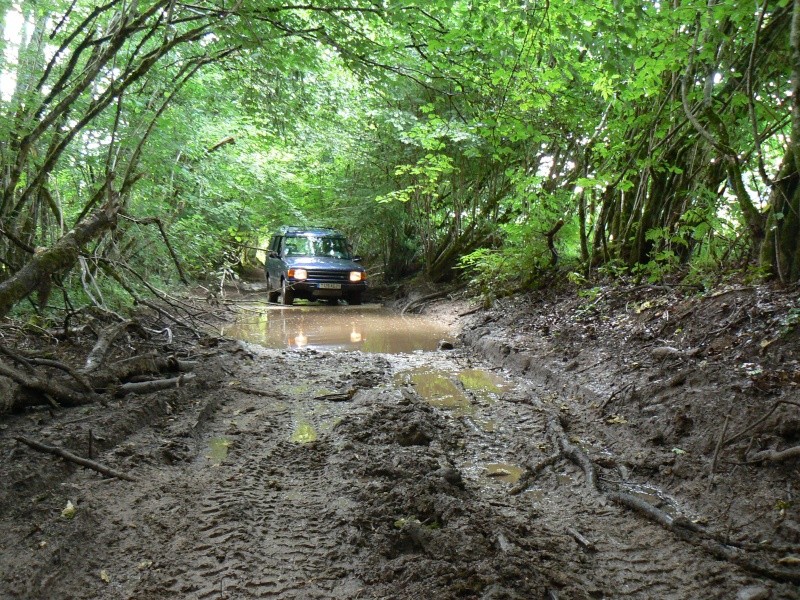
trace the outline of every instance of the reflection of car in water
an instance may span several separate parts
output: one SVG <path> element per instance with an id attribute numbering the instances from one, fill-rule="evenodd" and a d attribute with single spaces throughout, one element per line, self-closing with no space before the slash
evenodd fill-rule
<path id="1" fill-rule="evenodd" d="M 323 349 L 359 349 L 366 338 L 363 324 L 358 320 L 354 319 L 346 321 L 341 319 L 341 315 L 337 311 L 337 318 L 326 319 L 324 314 L 317 310 L 309 312 L 302 311 L 277 311 L 271 312 L 268 322 L 269 334 L 272 339 L 284 339 L 287 346 L 295 348 L 313 347 Z"/>
<path id="2" fill-rule="evenodd" d="M 265 267 L 270 301 L 291 305 L 297 297 L 309 300 L 327 300 L 332 304 L 337 304 L 340 298 L 352 305 L 361 304 L 366 285 L 366 271 L 359 263 L 360 257 L 352 255 L 346 239 L 342 234 L 332 229 L 316 228 L 284 227 L 272 236 Z"/>

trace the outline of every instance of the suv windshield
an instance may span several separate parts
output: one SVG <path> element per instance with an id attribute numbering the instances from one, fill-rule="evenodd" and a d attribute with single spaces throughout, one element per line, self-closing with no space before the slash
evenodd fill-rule
<path id="1" fill-rule="evenodd" d="M 286 237 L 284 245 L 284 256 L 306 256 L 329 257 L 341 259 L 350 259 L 350 254 L 347 247 L 346 240 L 341 237 L 317 237 L 308 235 L 300 237 Z"/>

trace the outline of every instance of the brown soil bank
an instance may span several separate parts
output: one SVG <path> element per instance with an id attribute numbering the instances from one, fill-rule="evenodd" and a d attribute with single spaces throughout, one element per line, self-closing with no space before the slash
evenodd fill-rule
<path id="1" fill-rule="evenodd" d="M 492 310 L 473 316 L 462 332 L 463 341 L 500 366 L 530 379 L 542 395 L 550 394 L 559 411 L 560 426 L 599 471 L 599 488 L 616 501 L 620 486 L 659 489 L 658 497 L 638 494 L 661 512 L 622 499 L 624 505 L 661 524 L 698 548 L 771 578 L 797 584 L 800 559 L 800 309 L 797 287 L 781 289 L 764 286 L 731 285 L 705 294 L 689 294 L 676 287 L 596 288 L 578 295 L 533 294 L 500 301 Z M 530 447 L 527 464 L 536 476 L 554 447 Z M 798 587 L 788 587 L 784 593 L 800 598 Z M 754 597 L 771 597 L 768 591 L 758 589 Z"/>

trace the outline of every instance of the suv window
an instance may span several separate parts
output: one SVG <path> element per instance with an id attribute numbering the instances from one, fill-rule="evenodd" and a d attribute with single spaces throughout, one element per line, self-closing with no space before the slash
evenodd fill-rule
<path id="1" fill-rule="evenodd" d="M 345 238 L 341 237 L 318 237 L 308 235 L 304 236 L 287 236 L 284 241 L 283 256 L 302 256 L 331 257 L 341 259 L 350 259 L 351 255 Z"/>

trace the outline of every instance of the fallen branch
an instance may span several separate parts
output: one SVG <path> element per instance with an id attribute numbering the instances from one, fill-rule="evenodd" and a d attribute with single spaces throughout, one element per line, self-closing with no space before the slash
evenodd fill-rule
<path id="1" fill-rule="evenodd" d="M 131 286 L 126 282 L 108 260 L 100 265 L 103 270 L 111 277 L 118 282 L 123 289 L 128 293 L 136 304 L 140 304 L 147 306 L 155 311 L 163 317 L 192 332 L 197 338 L 201 337 L 198 331 L 193 327 L 169 313 L 154 303 L 147 300 L 139 296 Z"/>
<path id="2" fill-rule="evenodd" d="M 41 366 L 58 369 L 68 374 L 87 392 L 94 393 L 94 389 L 84 375 L 75 371 L 66 364 L 54 360 L 35 357 L 28 357 L 18 353 L 0 345 L 0 353 L 7 355 L 16 362 L 24 366 L 26 370 L 31 373 L 35 373 L 34 367 Z M 0 408 L 0 413 L 5 412 Z"/>
<path id="3" fill-rule="evenodd" d="M 586 550 L 590 552 L 595 552 L 596 548 L 594 544 L 579 532 L 571 527 L 567 527 L 566 532 L 576 540 L 576 542 Z"/>
<path id="4" fill-rule="evenodd" d="M 726 415 L 721 432 L 716 445 L 711 465 L 710 472 L 713 482 L 713 476 L 715 473 L 719 455 L 727 430 L 729 422 L 731 415 L 731 410 Z"/>
<path id="5" fill-rule="evenodd" d="M 235 384 L 230 386 L 231 388 L 241 392 L 253 395 L 264 397 L 277 398 L 281 396 L 280 394 L 274 391 L 268 390 L 263 390 Z"/>
<path id="6" fill-rule="evenodd" d="M 800 570 L 772 566 L 766 563 L 756 561 L 745 555 L 740 550 L 716 540 L 705 531 L 687 519 L 679 517 L 675 518 L 654 506 L 629 494 L 619 493 L 612 493 L 607 496 L 609 500 L 632 510 L 667 529 L 684 541 L 696 545 L 717 558 L 731 562 L 747 570 L 776 580 L 796 583 L 800 582 Z"/>
<path id="7" fill-rule="evenodd" d="M 22 437 L 14 437 L 15 440 L 28 446 L 37 451 L 57 456 L 65 460 L 96 471 L 109 478 L 117 478 L 133 482 L 137 480 L 126 474 L 122 473 L 91 460 L 80 457 L 61 448 L 44 444 Z"/>
<path id="8" fill-rule="evenodd" d="M 351 400 L 357 391 L 355 387 L 351 389 L 340 393 L 334 393 L 315 396 L 313 400 L 322 400 L 334 402 L 342 402 Z"/>
<path id="9" fill-rule="evenodd" d="M 50 248 L 34 254 L 26 264 L 11 276 L 0 283 L 0 317 L 4 317 L 19 302 L 35 291 L 40 290 L 51 281 L 52 276 L 65 272 L 72 268 L 78 260 L 80 249 L 83 245 L 101 236 L 115 225 L 119 208 L 118 198 L 113 198 L 90 218 L 82 222 L 61 238 Z"/>
<path id="10" fill-rule="evenodd" d="M 791 405 L 800 408 L 800 403 L 784 400 L 777 400 L 772 406 L 765 415 L 746 428 L 732 436 L 723 442 L 723 447 L 727 446 L 755 429 L 766 421 L 775 411 L 780 405 Z"/>
<path id="11" fill-rule="evenodd" d="M 88 392 L 95 392 L 88 379 L 83 374 L 76 371 L 67 365 L 55 360 L 38 358 L 32 358 L 27 360 L 33 365 L 54 368 L 62 371 L 66 373 L 76 381 L 82 388 Z"/>
<path id="12" fill-rule="evenodd" d="M 103 364 L 112 344 L 121 333 L 134 324 L 133 320 L 126 320 L 119 323 L 116 323 L 102 330 L 95 345 L 88 356 L 82 372 L 89 373 L 95 371 Z"/>
<path id="13" fill-rule="evenodd" d="M 619 492 L 608 493 L 607 497 L 610 501 L 625 507 L 668 529 L 672 529 L 675 520 L 672 516 L 653 505 L 637 497 L 630 494 Z"/>
<path id="14" fill-rule="evenodd" d="M 484 308 L 480 306 L 463 312 L 458 314 L 457 316 L 459 317 L 463 317 L 471 315 L 476 313 L 482 310 Z"/>
<path id="15" fill-rule="evenodd" d="M 596 490 L 601 491 L 599 485 L 595 467 L 593 463 L 586 453 L 569 441 L 557 416 L 551 414 L 548 418 L 548 427 L 557 440 L 562 455 L 568 458 L 583 470 L 586 480 L 587 485 Z"/>
<path id="16" fill-rule="evenodd" d="M 26 389 L 40 393 L 49 398 L 57 401 L 66 406 L 78 406 L 88 404 L 100 399 L 94 392 L 80 392 L 53 381 L 42 379 L 33 374 L 24 374 L 0 361 L 0 375 L 10 379 Z M 28 405 L 33 403 L 24 400 L 16 403 L 12 403 L 11 407 L 4 407 L 8 410 Z"/>
<path id="17" fill-rule="evenodd" d="M 758 452 L 751 457 L 747 462 L 748 464 L 764 462 L 780 462 L 796 458 L 800 458 L 800 446 L 796 446 L 780 451 L 772 449 Z"/>
<path id="18" fill-rule="evenodd" d="M 450 289 L 445 291 L 435 292 L 410 301 L 405 306 L 400 313 L 401 315 L 411 310 L 411 306 L 415 309 L 429 301 L 435 300 L 446 297 L 451 293 Z"/>
<path id="19" fill-rule="evenodd" d="M 561 452 L 559 451 L 547 457 L 525 472 L 520 478 L 517 484 L 509 490 L 510 495 L 517 495 L 526 490 L 530 482 L 534 480 L 543 469 L 556 463 L 562 456 Z"/>
<path id="20" fill-rule="evenodd" d="M 149 353 L 131 357 L 111 364 L 92 376 L 92 380 L 95 386 L 99 388 L 107 387 L 114 382 L 125 381 L 139 375 L 154 374 L 172 372 L 187 373 L 193 371 L 197 364 L 196 361 L 179 360 L 173 356 L 167 357 L 160 357 L 154 351 Z"/>
<path id="21" fill-rule="evenodd" d="M 800 570 L 781 567 L 774 567 L 764 561 L 754 559 L 728 543 L 722 538 L 681 516 L 673 516 L 653 505 L 631 494 L 617 491 L 606 491 L 597 476 L 594 463 L 583 450 L 569 441 L 559 417 L 539 402 L 534 402 L 535 406 L 547 412 L 547 427 L 553 444 L 559 448 L 559 452 L 547 458 L 535 468 L 537 472 L 563 457 L 568 459 L 584 471 L 587 486 L 604 498 L 632 511 L 665 528 L 682 540 L 699 547 L 717 558 L 731 562 L 748 571 L 769 577 L 779 581 L 800 582 Z M 764 460 L 785 460 L 791 458 L 800 457 L 800 447 L 794 447 L 781 452 L 767 451 L 756 454 L 754 458 L 760 458 Z M 512 494 L 524 490 L 519 485 L 513 489 Z M 526 474 L 525 478 L 526 486 L 532 475 Z M 797 404 L 789 401 L 780 401 L 778 403 Z M 775 411 L 775 405 L 770 412 Z"/>
<path id="22" fill-rule="evenodd" d="M 193 380 L 197 376 L 191 373 L 187 373 L 174 378 L 154 380 L 142 382 L 126 383 L 119 386 L 114 390 L 114 395 L 119 396 L 129 394 L 140 394 L 149 393 L 162 390 L 180 387 L 189 381 Z"/>
<path id="23" fill-rule="evenodd" d="M 634 394 L 636 390 L 636 386 L 635 382 L 631 382 L 618 389 L 611 393 L 611 394 L 607 399 L 602 402 L 598 408 L 601 413 L 603 413 L 608 405 L 618 396 L 632 389 Z"/>

